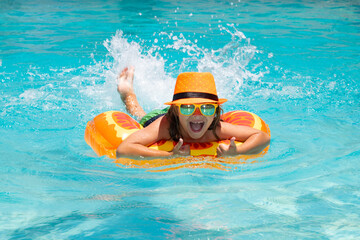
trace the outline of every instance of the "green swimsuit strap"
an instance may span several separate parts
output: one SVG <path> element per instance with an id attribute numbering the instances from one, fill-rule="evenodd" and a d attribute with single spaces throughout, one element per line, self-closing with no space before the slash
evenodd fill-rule
<path id="1" fill-rule="evenodd" d="M 158 118 L 166 114 L 169 108 L 170 107 L 167 107 L 163 109 L 156 109 L 150 112 L 143 117 L 139 122 L 143 127 L 145 127 L 152 123 L 154 121 Z"/>

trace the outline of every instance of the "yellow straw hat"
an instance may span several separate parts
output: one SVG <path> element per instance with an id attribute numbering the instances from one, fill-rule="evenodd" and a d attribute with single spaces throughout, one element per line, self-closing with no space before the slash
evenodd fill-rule
<path id="1" fill-rule="evenodd" d="M 221 104 L 227 101 L 227 99 L 218 99 L 214 78 L 212 74 L 207 72 L 203 73 L 195 72 L 185 72 L 187 73 L 182 73 L 178 75 L 174 91 L 173 101 L 164 103 L 167 105 L 178 104 L 205 103 L 216 103 Z"/>

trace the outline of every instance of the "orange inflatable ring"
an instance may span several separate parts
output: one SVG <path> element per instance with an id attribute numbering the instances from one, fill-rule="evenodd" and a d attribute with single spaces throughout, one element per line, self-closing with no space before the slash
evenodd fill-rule
<path id="1" fill-rule="evenodd" d="M 125 138 L 136 131 L 143 128 L 140 124 L 128 115 L 122 112 L 114 111 L 109 111 L 100 114 L 92 120 L 88 122 L 85 132 L 85 140 L 87 143 L 95 152 L 99 156 L 105 155 L 114 159 L 116 158 L 116 150 Z M 267 124 L 259 117 L 251 112 L 241 111 L 233 111 L 223 114 L 221 117 L 223 121 L 236 125 L 242 125 L 251 127 L 262 131 L 270 135 L 270 130 Z M 224 140 L 220 141 L 203 143 L 184 143 L 190 145 L 191 156 L 216 156 L 216 149 L 220 143 L 225 143 L 229 144 L 229 140 Z M 177 142 L 170 140 L 161 140 L 149 146 L 149 148 L 167 151 L 172 151 Z M 259 155 L 259 156 L 264 154 L 268 151 L 268 147 Z M 242 144 L 242 142 L 235 141 L 236 145 Z"/>

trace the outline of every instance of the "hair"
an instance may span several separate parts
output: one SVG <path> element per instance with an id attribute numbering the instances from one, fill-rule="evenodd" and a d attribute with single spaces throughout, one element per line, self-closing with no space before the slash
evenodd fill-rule
<path id="1" fill-rule="evenodd" d="M 177 141 L 182 137 L 180 131 L 180 127 L 179 118 L 177 112 L 176 105 L 171 105 L 168 111 L 165 116 L 169 122 L 170 126 L 169 129 L 169 133 L 171 137 L 172 140 Z M 222 107 L 221 109 L 220 104 L 216 109 L 214 116 L 214 118 L 211 124 L 207 130 L 211 130 L 218 141 L 221 140 L 216 133 L 216 126 L 220 126 L 221 116 L 223 112 Z"/>

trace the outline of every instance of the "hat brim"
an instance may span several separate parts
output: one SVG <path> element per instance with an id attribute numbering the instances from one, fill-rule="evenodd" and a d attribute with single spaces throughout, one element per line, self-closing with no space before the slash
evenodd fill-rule
<path id="1" fill-rule="evenodd" d="M 203 103 L 214 103 L 221 104 L 226 102 L 227 100 L 228 99 L 221 98 L 217 101 L 204 98 L 183 98 L 185 99 L 180 99 L 173 101 L 164 103 L 165 105 L 182 104 L 186 104 Z"/>

